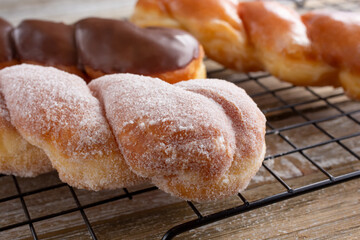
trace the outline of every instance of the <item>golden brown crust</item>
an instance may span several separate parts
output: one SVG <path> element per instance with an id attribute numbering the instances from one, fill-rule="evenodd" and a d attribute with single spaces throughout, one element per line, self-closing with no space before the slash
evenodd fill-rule
<path id="1" fill-rule="evenodd" d="M 303 15 L 302 19 L 307 29 L 307 33 L 312 43 L 312 45 L 316 53 L 326 62 L 332 66 L 339 68 L 345 68 L 351 71 L 360 73 L 360 52 L 359 48 L 360 30 L 360 18 L 358 14 L 352 13 L 328 12 L 322 12 L 311 12 Z"/>
<path id="2" fill-rule="evenodd" d="M 338 85 L 337 70 L 326 64 L 313 52 L 310 40 L 308 39 L 305 26 L 296 12 L 283 6 L 276 2 L 266 1 L 257 1 L 255 2 L 241 2 L 238 6 L 239 15 L 243 21 L 249 40 L 254 46 L 258 55 L 265 67 L 269 72 L 283 80 L 291 82 L 297 85 L 311 85 L 315 86 L 330 85 Z"/>
<path id="3" fill-rule="evenodd" d="M 10 122 L 10 117 L 8 112 L 2 95 L 0 95 L 0 173 L 5 174 L 11 174 L 16 176 L 25 177 L 33 177 L 43 173 L 49 172 L 53 169 L 50 161 L 42 150 L 28 143 L 19 133 Z"/>
<path id="4" fill-rule="evenodd" d="M 359 82 L 360 76 L 360 51 L 359 47 L 360 31 L 360 17 L 354 13 L 330 12 L 321 11 L 323 12 L 313 12 L 302 15 L 302 19 L 307 28 L 307 32 L 315 51 L 322 59 L 324 61 L 339 71 L 339 81 L 344 89 L 346 94 L 351 98 L 356 99 L 360 99 L 360 86 Z"/>
<path id="5" fill-rule="evenodd" d="M 136 3 L 136 7 L 134 12 L 131 17 L 131 21 L 135 23 L 139 26 L 145 27 L 148 26 L 154 26 L 169 27 L 181 29 L 185 30 L 178 21 L 171 16 L 166 7 L 166 5 L 163 1 L 145 0 L 141 0 Z"/>

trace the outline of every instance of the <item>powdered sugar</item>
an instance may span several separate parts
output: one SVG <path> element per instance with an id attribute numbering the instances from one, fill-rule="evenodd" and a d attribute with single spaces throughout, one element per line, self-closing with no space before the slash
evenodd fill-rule
<path id="1" fill-rule="evenodd" d="M 59 173 L 61 179 L 74 186 L 96 190 L 122 187 L 143 180 L 131 172 L 125 160 L 134 172 L 141 176 L 150 178 L 161 189 L 186 199 L 201 201 L 219 198 L 234 194 L 245 187 L 260 166 L 264 155 L 264 136 L 265 118 L 254 103 L 243 90 L 230 83 L 218 80 L 197 80 L 171 85 L 158 79 L 128 74 L 115 74 L 102 77 L 87 85 L 79 77 L 48 67 L 22 65 L 8 68 L 0 72 L 0 89 L 4 95 L 5 103 L 0 101 L 4 105 L 2 113 L 5 117 L 8 106 L 11 122 L 26 140 L 44 150 Z"/>
<path id="2" fill-rule="evenodd" d="M 251 178 L 259 168 L 263 159 L 264 151 L 265 118 L 256 105 L 244 91 L 232 84 L 221 80 L 192 80 L 174 85 L 170 85 L 157 79 L 126 74 L 119 74 L 102 77 L 92 82 L 89 86 L 93 93 L 103 103 L 107 117 L 113 129 L 119 145 L 126 159 L 132 170 L 141 175 L 150 178 L 160 188 L 182 198 L 200 201 L 224 197 L 233 194 L 247 186 Z"/>
<path id="3" fill-rule="evenodd" d="M 244 91 L 233 84 L 223 80 L 213 79 L 207 79 L 205 80 L 192 80 L 178 83 L 177 85 L 189 91 L 192 91 L 208 97 L 214 100 L 222 106 L 227 114 L 231 119 L 236 138 L 236 153 L 239 159 L 249 158 L 253 154 L 258 155 L 258 153 L 253 151 L 261 151 L 261 147 L 264 141 L 264 131 L 263 127 L 265 120 L 264 116 L 250 97 Z"/>
<path id="4" fill-rule="evenodd" d="M 42 69 L 28 65 L 23 65 L 20 67 L 14 67 L 11 69 L 5 69 L 2 73 L 0 81 L 1 87 L 4 92 L 6 101 L 9 107 L 13 125 L 29 134 L 45 138 L 49 137 L 53 143 L 64 146 L 64 154 L 71 155 L 82 154 L 83 156 L 109 151 L 109 147 L 105 145 L 106 141 L 111 133 L 107 127 L 105 118 L 103 117 L 100 106 L 97 100 L 93 98 L 84 81 L 74 75 L 67 74 L 51 68 L 47 68 L 46 72 Z M 103 145 L 103 148 L 94 149 L 92 145 Z"/>
<path id="5" fill-rule="evenodd" d="M 118 149 L 115 139 L 105 118 L 98 100 L 92 96 L 85 82 L 75 75 L 69 74 L 51 67 L 42 67 L 23 64 L 4 69 L 0 74 L 0 86 L 10 113 L 11 122 L 27 141 L 45 150 L 60 175 L 62 179 L 80 187 L 95 189 L 100 189 L 105 186 L 109 187 L 122 186 L 133 181 L 137 177 L 131 175 Z M 120 168 L 122 172 L 119 176 L 115 176 L 115 172 Z M 122 180 L 121 176 L 126 176 Z M 99 157 L 102 161 L 98 162 Z"/>
<path id="6" fill-rule="evenodd" d="M 185 91 L 182 89 L 166 83 L 158 79 L 127 74 L 118 74 L 101 77 L 88 85 L 104 105 L 107 117 L 114 130 L 115 135 L 128 163 L 137 173 L 147 177 L 159 174 L 178 174 L 183 171 L 192 171 L 197 174 L 215 176 L 223 173 L 230 165 L 233 152 L 234 137 L 229 120 L 220 106 L 213 101 L 203 96 Z M 135 141 L 139 146 L 133 147 Z"/>

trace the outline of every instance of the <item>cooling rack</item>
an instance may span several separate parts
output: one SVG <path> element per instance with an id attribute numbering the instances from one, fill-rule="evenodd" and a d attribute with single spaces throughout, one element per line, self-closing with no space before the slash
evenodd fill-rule
<path id="1" fill-rule="evenodd" d="M 259 208 L 304 194 L 348 181 L 360 177 L 360 148 L 357 143 L 360 138 L 360 103 L 349 100 L 341 89 L 306 87 L 297 87 L 280 81 L 265 72 L 240 74 L 224 68 L 206 59 L 209 77 L 225 79 L 245 89 L 257 103 L 268 119 L 266 137 L 268 150 L 263 165 L 247 190 L 228 200 L 207 204 L 200 204 L 182 201 L 171 197 L 149 184 L 115 191 L 97 193 L 74 189 L 66 184 L 60 182 L 55 173 L 46 174 L 34 179 L 26 179 L 10 176 L 0 175 L 0 239 L 16 238 L 37 239 L 46 238 L 51 239 L 64 238 L 75 239 L 87 237 L 94 239 L 107 238 L 106 230 L 101 229 L 102 222 L 106 222 L 116 211 L 125 216 L 121 223 L 134 232 L 134 236 L 145 236 L 146 233 L 136 233 L 137 222 L 128 216 L 130 209 L 145 208 L 154 208 L 159 212 L 169 215 L 169 227 L 163 231 L 163 239 L 170 239 L 183 233 Z M 332 7 L 348 10 L 357 1 L 346 1 L 351 5 L 342 5 L 333 0 Z M 166 205 L 181 206 L 181 215 L 177 217 L 178 212 L 167 209 Z M 308 1 L 305 6 L 310 9 L 318 7 L 314 1 Z M 172 218 L 180 218 L 179 224 L 172 224 Z M 117 228 L 119 220 L 114 222 L 109 224 L 114 224 L 113 228 Z M 296 1 L 298 6 L 303 6 L 304 1 Z M 154 217 L 150 214 L 142 219 Z M 275 190 L 268 191 L 272 194 L 265 194 L 270 188 Z M 97 219 L 98 214 L 106 216 Z"/>

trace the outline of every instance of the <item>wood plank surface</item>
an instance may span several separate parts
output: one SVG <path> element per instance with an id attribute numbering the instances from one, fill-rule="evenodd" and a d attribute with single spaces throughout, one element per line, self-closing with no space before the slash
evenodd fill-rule
<path id="1" fill-rule="evenodd" d="M 234 82 L 248 92 L 266 114 L 269 125 L 279 130 L 267 136 L 267 156 L 290 152 L 295 148 L 304 148 L 336 138 L 346 137 L 360 131 L 360 111 L 340 117 L 344 113 L 360 110 L 360 104 L 350 100 L 341 94 L 342 90 L 329 87 L 307 89 L 302 87 L 291 88 L 289 84 L 263 73 L 250 73 L 257 81 L 246 81 L 248 76 L 228 70 L 212 73 L 210 77 L 222 78 Z M 182 234 L 176 239 L 360 239 L 360 178 L 251 211 Z M 94 192 L 74 189 L 81 205 L 85 206 L 84 213 L 98 239 L 160 239 L 167 230 L 174 226 L 197 218 L 186 202 L 157 190 L 134 195 L 132 201 L 125 197 L 124 190 Z M 40 219 L 33 224 L 39 239 L 92 239 L 68 186 L 61 184 L 55 172 L 29 179 L 16 177 L 21 191 L 25 194 L 23 198 L 31 219 Z M 357 156 L 360 155 L 360 137 L 350 137 L 345 139 L 290 153 L 281 157 L 269 159 L 264 163 L 291 187 L 296 188 L 327 179 L 325 175 L 309 162 L 308 157 L 335 177 L 360 169 L 360 162 Z M 79 0 L 75 1 L 65 0 L 0 0 L 0 16 L 15 24 L 26 18 L 40 18 L 70 23 L 87 16 L 123 18 L 131 14 L 135 1 L 115 0 Z M 0 199 L 9 199 L 0 202 L 0 228 L 23 222 L 27 220 L 12 176 L 2 176 L 0 180 Z M 248 201 L 254 201 L 287 191 L 263 166 L 251 183 L 247 190 L 242 193 Z M 360 3 L 356 0 L 307 0 L 306 9 L 331 8 L 353 11 L 360 10 Z M 225 200 L 195 205 L 204 216 L 213 213 L 243 204 L 239 198 L 235 196 Z M 0 232 L 0 239 L 33 239 L 28 223 L 21 226 Z M 130 193 L 151 187 L 151 184 L 129 188 Z M 217 63 L 206 61 L 209 70 L 222 68 Z M 319 121 L 317 123 L 286 129 L 290 127 L 305 123 L 309 120 Z M 63 212 L 69 213 L 42 220 L 46 216 Z M 276 94 L 266 93 L 263 85 L 276 92 Z M 295 107 L 285 109 L 283 101 Z M 289 6 L 295 6 L 291 1 L 282 1 Z M 39 192 L 36 190 L 47 187 L 51 189 Z M 329 117 L 332 119 L 320 121 Z"/>

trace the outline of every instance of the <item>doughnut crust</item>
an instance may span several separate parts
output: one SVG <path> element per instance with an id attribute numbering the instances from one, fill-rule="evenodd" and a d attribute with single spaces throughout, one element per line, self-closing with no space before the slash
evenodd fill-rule
<path id="1" fill-rule="evenodd" d="M 217 80 L 191 80 L 188 84 L 184 82 L 175 85 L 170 85 L 157 79 L 126 74 L 115 74 L 98 78 L 90 83 L 89 87 L 104 106 L 105 112 L 125 159 L 132 171 L 150 180 L 162 190 L 187 200 L 204 201 L 222 198 L 232 195 L 246 187 L 251 178 L 257 171 L 261 165 L 265 150 L 264 136 L 265 132 L 265 118 L 256 105 L 243 91 L 232 84 Z"/>
<path id="2" fill-rule="evenodd" d="M 52 166 L 50 161 L 42 150 L 30 144 L 24 139 L 21 136 L 15 128 L 10 121 L 10 116 L 3 97 L 0 93 L 0 174 L 11 174 L 16 176 L 25 177 L 34 177 L 40 174 L 48 172 L 52 170 Z"/>
<path id="3" fill-rule="evenodd" d="M 300 16 L 292 10 L 276 2 L 268 1 L 257 1 L 255 2 L 243 2 L 239 3 L 238 8 L 239 16 L 243 21 L 249 40 L 255 48 L 259 58 L 267 71 L 279 78 L 297 85 L 306 86 L 318 86 L 329 85 L 338 86 L 337 76 L 338 73 L 336 69 L 323 62 L 312 50 L 311 43 L 307 35 L 305 26 L 302 22 Z"/>
<path id="4" fill-rule="evenodd" d="M 109 126 L 103 114 L 103 110 L 98 100 L 92 96 L 85 82 L 75 75 L 69 74 L 51 67 L 46 67 L 23 64 L 3 69 L 0 73 L 0 88 L 10 115 L 12 124 L 26 141 L 44 150 L 52 163 L 53 167 L 58 171 L 61 180 L 72 186 L 94 190 L 111 189 L 133 185 L 144 180 L 132 173 L 125 162 Z"/>
<path id="5" fill-rule="evenodd" d="M 307 28 L 307 33 L 317 54 L 326 62 L 330 65 L 340 70 L 340 82 L 348 96 L 356 99 L 360 99 L 360 49 L 359 45 L 360 33 L 360 19 L 359 14 L 355 13 L 332 12 L 326 11 L 320 11 L 316 12 L 311 12 L 303 15 L 302 19 Z"/>

